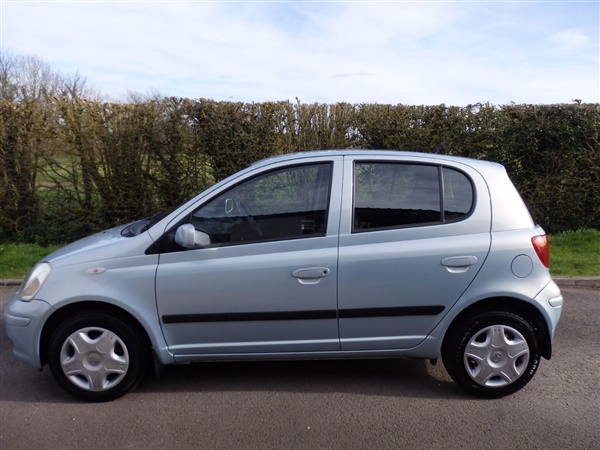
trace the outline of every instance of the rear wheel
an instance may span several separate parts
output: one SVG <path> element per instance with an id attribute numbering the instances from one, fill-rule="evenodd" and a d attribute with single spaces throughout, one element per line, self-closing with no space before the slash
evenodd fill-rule
<path id="1" fill-rule="evenodd" d="M 113 400 L 132 390 L 144 376 L 148 352 L 139 337 L 127 323 L 112 315 L 101 312 L 86 312 L 70 317 L 57 327 L 50 340 L 48 360 L 51 371 L 55 379 L 62 388 L 72 395 L 85 401 L 100 402 Z"/>
<path id="2" fill-rule="evenodd" d="M 454 381 L 471 394 L 486 398 L 499 398 L 513 393 L 525 386 L 533 377 L 539 365 L 540 353 L 536 335 L 531 324 L 518 315 L 505 311 L 493 311 L 479 314 L 468 319 L 463 323 L 453 328 L 446 337 L 442 350 L 442 355 L 445 367 Z"/>

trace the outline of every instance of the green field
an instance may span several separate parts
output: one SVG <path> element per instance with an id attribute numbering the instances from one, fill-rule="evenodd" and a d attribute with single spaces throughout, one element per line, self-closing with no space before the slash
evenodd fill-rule
<path id="1" fill-rule="evenodd" d="M 600 230 L 584 230 L 575 232 L 567 232 L 550 236 L 551 248 L 551 272 L 553 276 L 600 276 Z M 6 243 L 0 245 L 0 278 L 23 278 L 32 266 L 46 255 L 61 246 L 54 246 L 44 247 L 34 244 L 18 244 Z"/>

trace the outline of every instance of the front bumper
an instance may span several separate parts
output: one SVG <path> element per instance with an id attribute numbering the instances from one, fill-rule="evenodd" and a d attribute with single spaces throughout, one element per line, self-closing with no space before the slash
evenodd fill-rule
<path id="1" fill-rule="evenodd" d="M 40 353 L 40 338 L 44 323 L 51 312 L 51 306 L 47 303 L 41 300 L 21 301 L 15 295 L 8 304 L 4 312 L 4 322 L 7 334 L 9 338 L 13 343 L 13 352 L 17 359 L 27 364 L 37 368 L 42 368 Z"/>

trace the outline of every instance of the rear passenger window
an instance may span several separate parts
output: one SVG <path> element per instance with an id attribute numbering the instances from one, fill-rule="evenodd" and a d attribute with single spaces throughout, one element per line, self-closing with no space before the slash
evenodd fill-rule
<path id="1" fill-rule="evenodd" d="M 353 228 L 354 232 L 422 225 L 440 224 L 445 222 L 458 220 L 470 213 L 473 201 L 473 193 L 470 181 L 463 173 L 453 169 L 431 165 L 425 165 L 402 163 L 357 162 L 355 166 L 354 181 L 354 205 Z"/>
<path id="2" fill-rule="evenodd" d="M 388 228 L 428 223 L 441 222 L 441 215 L 440 186 L 437 166 L 430 166 L 410 164 L 382 163 L 357 163 L 355 167 L 354 231 Z"/>

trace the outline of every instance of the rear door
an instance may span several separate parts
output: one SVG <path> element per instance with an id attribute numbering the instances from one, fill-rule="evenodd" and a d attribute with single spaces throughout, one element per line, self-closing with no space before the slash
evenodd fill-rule
<path id="1" fill-rule="evenodd" d="M 344 192 L 339 255 L 339 319 L 341 350 L 354 350 L 409 348 L 422 342 L 449 309 L 467 288 L 483 264 L 490 247 L 490 203 L 486 184 L 479 174 L 467 166 L 449 162 L 441 163 L 417 157 L 400 160 L 381 157 L 365 159 L 347 157 L 345 161 L 345 179 L 353 180 L 352 187 Z"/>

